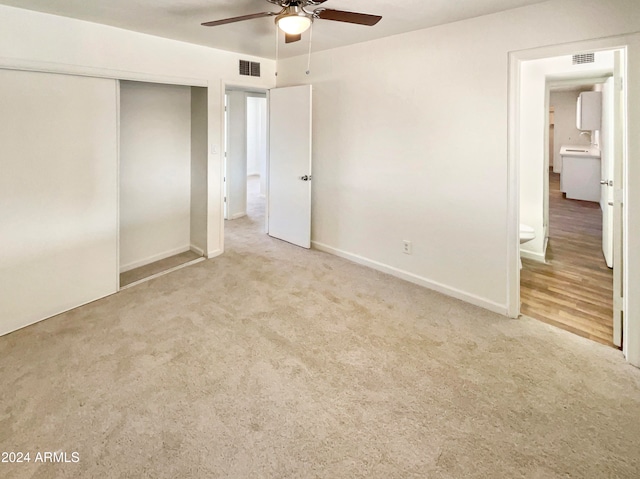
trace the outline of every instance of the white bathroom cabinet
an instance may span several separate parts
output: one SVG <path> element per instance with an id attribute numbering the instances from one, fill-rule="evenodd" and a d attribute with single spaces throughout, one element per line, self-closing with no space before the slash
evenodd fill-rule
<path id="1" fill-rule="evenodd" d="M 561 185 L 561 191 L 566 193 L 566 198 L 573 199 L 598 202 L 600 200 L 601 158 L 601 154 L 599 149 L 594 147 L 568 146 L 564 145 L 561 149 L 560 153 L 562 158 Z"/>
<path id="2" fill-rule="evenodd" d="M 592 131 L 601 129 L 602 103 L 602 96 L 601 92 L 581 92 L 577 101 L 577 110 L 576 117 L 577 129 Z"/>

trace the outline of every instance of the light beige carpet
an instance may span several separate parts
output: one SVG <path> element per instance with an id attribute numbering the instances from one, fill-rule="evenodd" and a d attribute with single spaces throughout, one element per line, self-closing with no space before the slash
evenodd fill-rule
<path id="1" fill-rule="evenodd" d="M 110 297 L 0 338 L 0 451 L 45 451 L 78 452 L 79 463 L 0 464 L 1 478 L 505 478 L 637 478 L 640 470 L 640 371 L 625 363 L 620 352 L 532 320 L 511 320 L 320 252 L 306 251 L 258 233 L 263 221 L 255 202 L 248 217 L 229 223 L 225 254 L 136 286 Z"/>

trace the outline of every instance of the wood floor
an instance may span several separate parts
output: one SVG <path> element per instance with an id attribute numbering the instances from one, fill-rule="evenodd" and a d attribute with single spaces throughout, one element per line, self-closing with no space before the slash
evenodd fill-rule
<path id="1" fill-rule="evenodd" d="M 612 270 L 606 266 L 601 247 L 602 229 L 602 213 L 598 203 L 565 199 L 559 188 L 559 175 L 550 171 L 549 226 L 549 242 L 547 250 L 547 265 L 524 258 L 521 273 L 521 313 L 601 343 L 612 345 L 613 334 L 612 323 L 613 281 Z"/>

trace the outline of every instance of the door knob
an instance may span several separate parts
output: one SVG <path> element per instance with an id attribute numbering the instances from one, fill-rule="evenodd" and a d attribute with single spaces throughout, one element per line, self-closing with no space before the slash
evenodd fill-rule
<path id="1" fill-rule="evenodd" d="M 312 177 L 311 175 L 305 175 L 300 177 L 300 180 L 305 181 L 311 181 Z"/>

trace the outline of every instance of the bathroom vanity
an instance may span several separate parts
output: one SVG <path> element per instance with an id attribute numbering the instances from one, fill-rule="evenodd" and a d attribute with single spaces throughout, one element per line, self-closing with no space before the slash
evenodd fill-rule
<path id="1" fill-rule="evenodd" d="M 601 190 L 600 184 L 601 176 L 601 154 L 599 149 L 595 147 L 565 145 L 561 147 L 560 154 L 562 158 L 562 165 L 560 183 L 560 187 L 562 192 L 566 193 L 566 197 L 570 199 L 599 202 Z"/>

